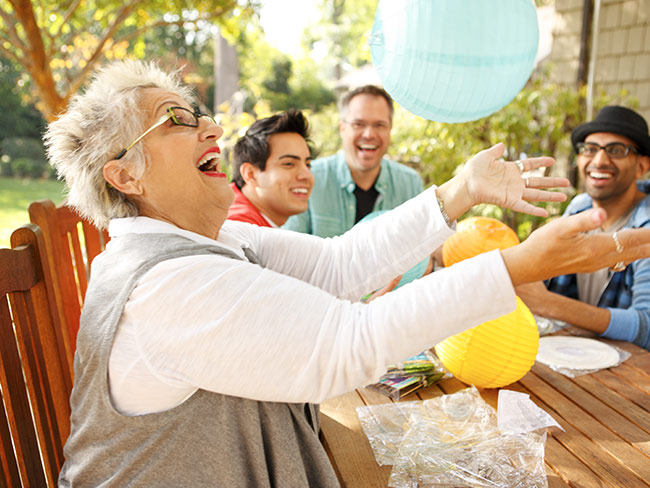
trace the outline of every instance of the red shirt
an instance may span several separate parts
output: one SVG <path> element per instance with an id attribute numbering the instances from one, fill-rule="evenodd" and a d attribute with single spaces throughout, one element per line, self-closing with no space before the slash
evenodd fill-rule
<path id="1" fill-rule="evenodd" d="M 229 209 L 227 219 L 232 220 L 246 222 L 259 226 L 266 227 L 272 227 L 267 220 L 253 204 L 241 191 L 233 181 L 230 185 L 235 195 L 235 199 Z"/>

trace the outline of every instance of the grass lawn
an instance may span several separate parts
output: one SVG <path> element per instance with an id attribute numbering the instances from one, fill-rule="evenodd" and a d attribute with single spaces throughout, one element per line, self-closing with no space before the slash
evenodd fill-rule
<path id="1" fill-rule="evenodd" d="M 42 199 L 51 199 L 56 205 L 64 199 L 63 190 L 63 183 L 55 180 L 42 180 L 16 179 L 0 177 L 0 247 L 10 247 L 10 234 L 18 227 L 29 221 L 28 208 L 31 202 Z"/>

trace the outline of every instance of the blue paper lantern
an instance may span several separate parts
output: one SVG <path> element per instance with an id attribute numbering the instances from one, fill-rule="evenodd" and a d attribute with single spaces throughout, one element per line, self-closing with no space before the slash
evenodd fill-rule
<path id="1" fill-rule="evenodd" d="M 404 108 L 427 119 L 451 123 L 475 120 L 493 113 L 509 103 L 523 87 L 533 71 L 538 43 L 538 29 L 536 9 L 533 0 L 379 0 L 369 44 L 373 62 L 387 92 Z"/>
<path id="2" fill-rule="evenodd" d="M 400 280 L 394 289 L 396 289 L 410 282 L 420 278 L 423 276 L 427 269 L 430 261 L 430 257 L 428 255 L 427 257 L 414 266 L 404 273 L 402 275 Z M 360 220 L 359 223 L 369 221 L 382 214 L 388 211 L 386 210 L 379 210 L 370 213 Z"/>

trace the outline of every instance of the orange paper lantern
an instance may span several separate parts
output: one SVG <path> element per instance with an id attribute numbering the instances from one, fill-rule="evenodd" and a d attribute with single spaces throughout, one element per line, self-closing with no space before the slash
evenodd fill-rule
<path id="1" fill-rule="evenodd" d="M 497 219 L 486 217 L 470 217 L 457 223 L 457 232 L 450 237 L 444 242 L 442 250 L 444 266 L 450 266 L 455 263 L 482 253 L 497 249 L 504 249 L 519 244 L 519 240 L 515 232 L 505 224 Z"/>
<path id="2" fill-rule="evenodd" d="M 481 388 L 498 388 L 520 380 L 530 369 L 535 361 L 539 343 L 539 334 L 533 315 L 525 304 L 517 297 L 517 306 L 515 311 L 491 321 L 486 322 L 466 331 L 449 338 L 435 346 L 435 352 L 447 370 L 462 382 Z"/>

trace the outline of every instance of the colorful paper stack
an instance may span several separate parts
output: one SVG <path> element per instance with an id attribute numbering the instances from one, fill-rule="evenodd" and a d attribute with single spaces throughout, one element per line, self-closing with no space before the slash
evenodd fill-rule
<path id="1" fill-rule="evenodd" d="M 420 389 L 431 385 L 444 378 L 447 374 L 442 364 L 431 351 L 425 351 L 415 356 L 394 365 L 390 365 L 386 373 L 377 382 L 366 387 L 391 397 L 393 400 L 398 400 Z"/>

